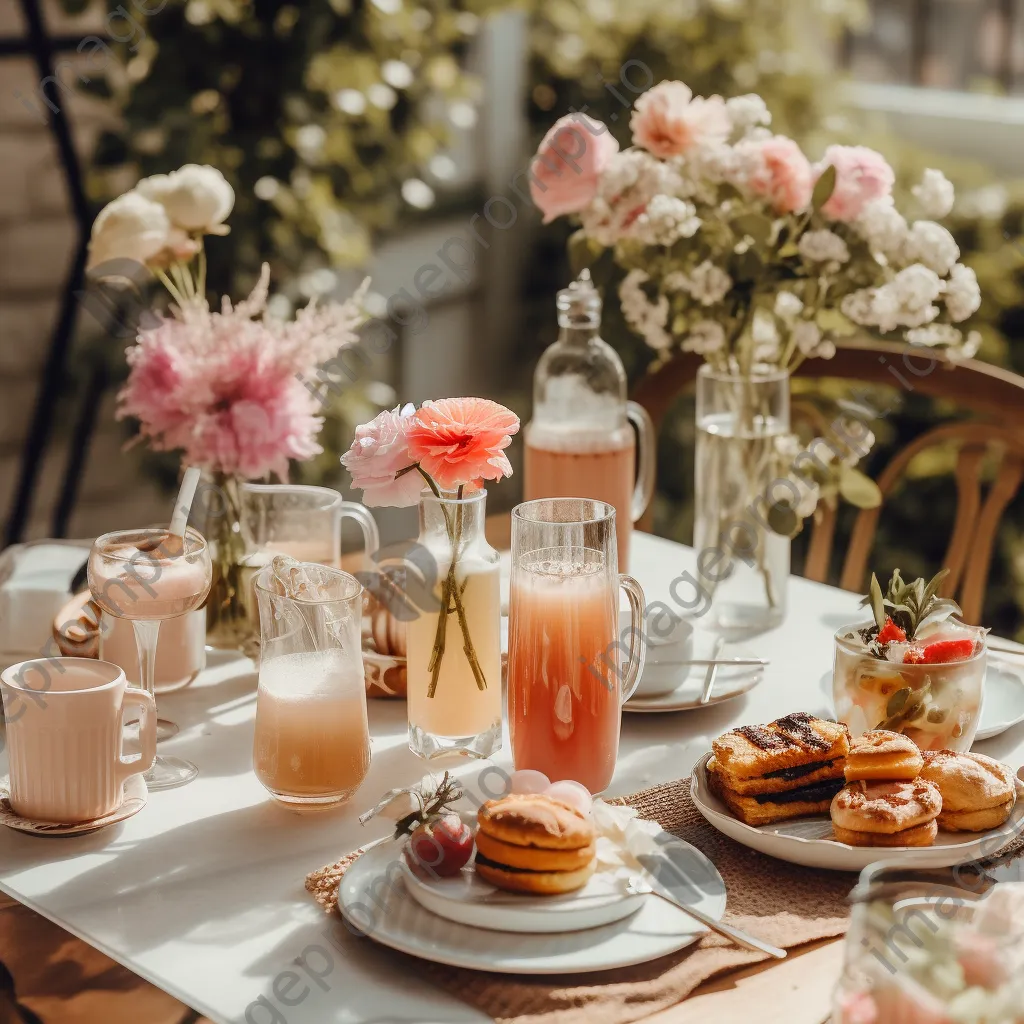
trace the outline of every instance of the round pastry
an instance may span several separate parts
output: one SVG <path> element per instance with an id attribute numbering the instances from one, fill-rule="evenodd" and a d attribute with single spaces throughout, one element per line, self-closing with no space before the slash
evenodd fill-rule
<path id="1" fill-rule="evenodd" d="M 949 750 L 926 752 L 924 756 L 925 766 L 921 773 L 922 777 L 936 785 L 941 793 L 943 814 L 951 812 L 973 812 L 993 808 L 1000 808 L 1009 801 L 1012 808 L 1016 790 L 1013 774 L 1007 766 L 987 756 L 971 752 L 959 753 Z"/>
<path id="2" fill-rule="evenodd" d="M 487 801 L 478 812 L 479 831 L 508 844 L 555 850 L 578 850 L 594 843 L 595 831 L 591 819 L 575 808 L 542 794 L 513 794 L 497 800 Z"/>
<path id="3" fill-rule="evenodd" d="M 938 833 L 938 825 L 936 819 L 923 824 L 891 834 L 859 831 L 846 829 L 834 824 L 833 829 L 835 840 L 851 846 L 892 847 L 924 847 L 932 845 Z"/>
<path id="4" fill-rule="evenodd" d="M 560 871 L 575 871 L 587 866 L 594 860 L 596 850 L 593 844 L 573 850 L 547 849 L 506 843 L 478 830 L 476 837 L 477 851 L 489 861 L 503 866 L 541 872 Z"/>
<path id="5" fill-rule="evenodd" d="M 912 780 L 920 776 L 924 763 L 921 752 L 912 739 L 899 733 L 883 730 L 872 730 L 853 740 L 844 767 L 846 782 L 862 780 Z"/>
<path id="6" fill-rule="evenodd" d="M 833 799 L 830 810 L 833 823 L 841 829 L 851 831 L 884 834 L 892 834 L 921 826 L 935 820 L 941 811 L 942 801 L 938 788 L 930 782 L 919 778 L 911 782 L 904 781 L 856 782 L 847 784 Z"/>
<path id="7" fill-rule="evenodd" d="M 571 892 L 583 887 L 595 871 L 595 863 L 592 859 L 589 864 L 573 871 L 557 871 L 545 872 L 516 869 L 493 863 L 478 854 L 475 863 L 476 871 L 483 880 L 501 889 L 509 891 L 542 895 L 553 895 Z"/>
<path id="8" fill-rule="evenodd" d="M 998 828 L 1010 818 L 1016 799 L 1011 799 L 1000 805 L 975 811 L 941 812 L 937 820 L 940 829 L 947 832 L 983 832 Z"/>

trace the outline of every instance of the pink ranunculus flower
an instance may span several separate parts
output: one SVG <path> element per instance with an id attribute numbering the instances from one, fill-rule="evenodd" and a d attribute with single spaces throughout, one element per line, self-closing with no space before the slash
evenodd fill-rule
<path id="1" fill-rule="evenodd" d="M 354 439 L 348 451 L 341 458 L 341 462 L 350 472 L 354 486 L 363 491 L 364 502 L 370 506 L 407 507 L 416 504 L 423 486 L 423 478 L 417 470 L 407 471 L 417 462 L 409 452 L 408 433 L 413 423 L 415 408 L 411 403 L 403 407 L 382 411 L 372 420 L 357 427 Z"/>
<path id="2" fill-rule="evenodd" d="M 891 195 L 896 176 L 891 167 L 882 155 L 868 147 L 832 145 L 827 149 L 822 160 L 815 168 L 817 178 L 830 164 L 836 168 L 836 183 L 832 195 L 822 208 L 822 212 L 829 218 L 844 222 L 852 222 L 858 218 L 868 203 Z"/>
<path id="3" fill-rule="evenodd" d="M 727 140 L 733 127 L 725 102 L 720 96 L 694 97 L 691 90 L 683 82 L 670 81 L 660 83 L 641 95 L 636 101 L 630 123 L 634 144 L 663 159 L 683 155 L 696 146 L 721 144 Z"/>
<path id="4" fill-rule="evenodd" d="M 520 425 L 518 417 L 508 409 L 492 401 L 476 398 L 458 398 L 425 402 L 414 417 L 408 433 L 409 450 L 412 457 L 443 491 L 452 491 L 463 485 L 511 476 L 512 468 L 504 452 Z"/>
<path id="5" fill-rule="evenodd" d="M 773 136 L 763 141 L 749 141 L 740 143 L 737 148 L 743 158 L 740 165 L 749 165 L 750 169 L 746 178 L 746 185 L 751 191 L 768 199 L 776 213 L 782 214 L 802 211 L 809 205 L 813 191 L 814 177 L 811 165 L 797 143 L 785 136 Z"/>
<path id="6" fill-rule="evenodd" d="M 577 113 L 559 118 L 543 138 L 531 166 L 530 191 L 535 205 L 542 211 L 545 224 L 560 216 L 581 211 L 588 205 L 597 193 L 600 177 L 612 156 L 618 152 L 619 145 L 603 123 Z"/>

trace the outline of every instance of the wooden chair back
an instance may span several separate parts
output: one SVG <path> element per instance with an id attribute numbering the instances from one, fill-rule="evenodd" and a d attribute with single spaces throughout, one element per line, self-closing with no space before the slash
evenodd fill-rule
<path id="1" fill-rule="evenodd" d="M 955 363 L 942 354 L 891 343 L 851 340 L 840 345 L 833 360 L 807 360 L 797 373 L 803 379 L 835 378 L 887 386 L 949 402 L 977 418 L 933 427 L 893 456 L 876 480 L 885 500 L 895 489 L 914 457 L 930 447 L 950 443 L 957 447 L 956 468 L 957 508 L 944 562 L 951 570 L 942 592 L 959 600 L 967 622 L 979 622 L 1000 518 L 1024 481 L 1024 376 L 974 360 Z M 648 410 L 657 429 L 676 400 L 693 383 L 702 360 L 694 354 L 681 353 L 639 382 L 632 397 Z M 880 509 L 859 511 L 839 575 L 841 588 L 862 592 L 867 582 L 868 564 L 877 529 Z M 815 517 L 803 574 L 822 583 L 828 577 L 837 513 L 822 502 Z M 984 494 L 982 469 L 994 464 L 994 479 Z"/>

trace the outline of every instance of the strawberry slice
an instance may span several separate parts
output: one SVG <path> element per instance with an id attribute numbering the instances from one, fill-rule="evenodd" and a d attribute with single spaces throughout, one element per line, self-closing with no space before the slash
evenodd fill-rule
<path id="1" fill-rule="evenodd" d="M 886 617 L 886 622 L 875 638 L 881 644 L 887 644 L 894 641 L 906 642 L 906 634 L 904 629 L 893 622 L 892 617 Z"/>
<path id="2" fill-rule="evenodd" d="M 971 657 L 975 650 L 975 640 L 965 638 L 964 639 L 939 641 L 929 645 L 925 646 L 923 653 L 924 663 L 929 664 L 937 664 L 963 660 Z"/>
<path id="3" fill-rule="evenodd" d="M 938 641 L 922 648 L 913 648 L 907 651 L 904 657 L 904 664 L 940 664 L 964 660 L 971 657 L 975 650 L 975 640 L 966 639 Z"/>

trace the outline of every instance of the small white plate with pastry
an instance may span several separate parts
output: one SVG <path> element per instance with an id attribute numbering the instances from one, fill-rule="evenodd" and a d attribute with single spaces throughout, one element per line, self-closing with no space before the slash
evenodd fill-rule
<path id="1" fill-rule="evenodd" d="M 874 731 L 851 742 L 845 726 L 798 712 L 763 726 L 742 726 L 715 739 L 713 751 L 696 763 L 691 778 L 691 797 L 702 816 L 723 834 L 761 853 L 804 866 L 854 872 L 880 859 L 902 858 L 920 867 L 942 867 L 996 855 L 1024 830 L 1024 787 L 1006 766 L 982 755 L 941 751 L 922 754 L 910 740 L 896 733 Z"/>
<path id="2" fill-rule="evenodd" d="M 479 813 L 474 859 L 450 877 L 439 878 L 421 870 L 423 863 L 392 842 L 368 848 L 345 872 L 338 889 L 338 906 L 349 927 L 389 947 L 435 962 L 481 970 L 517 974 L 562 974 L 599 971 L 651 961 L 697 941 L 707 929 L 687 913 L 664 899 L 629 891 L 627 881 L 608 869 L 596 849 L 608 838 L 588 816 L 576 815 L 563 804 L 553 809 L 540 794 L 516 794 L 484 804 Z M 720 921 L 726 906 L 725 884 L 714 865 L 695 848 L 660 831 L 651 823 L 637 823 L 658 832 L 657 844 L 681 878 L 671 889 L 674 898 Z"/>

